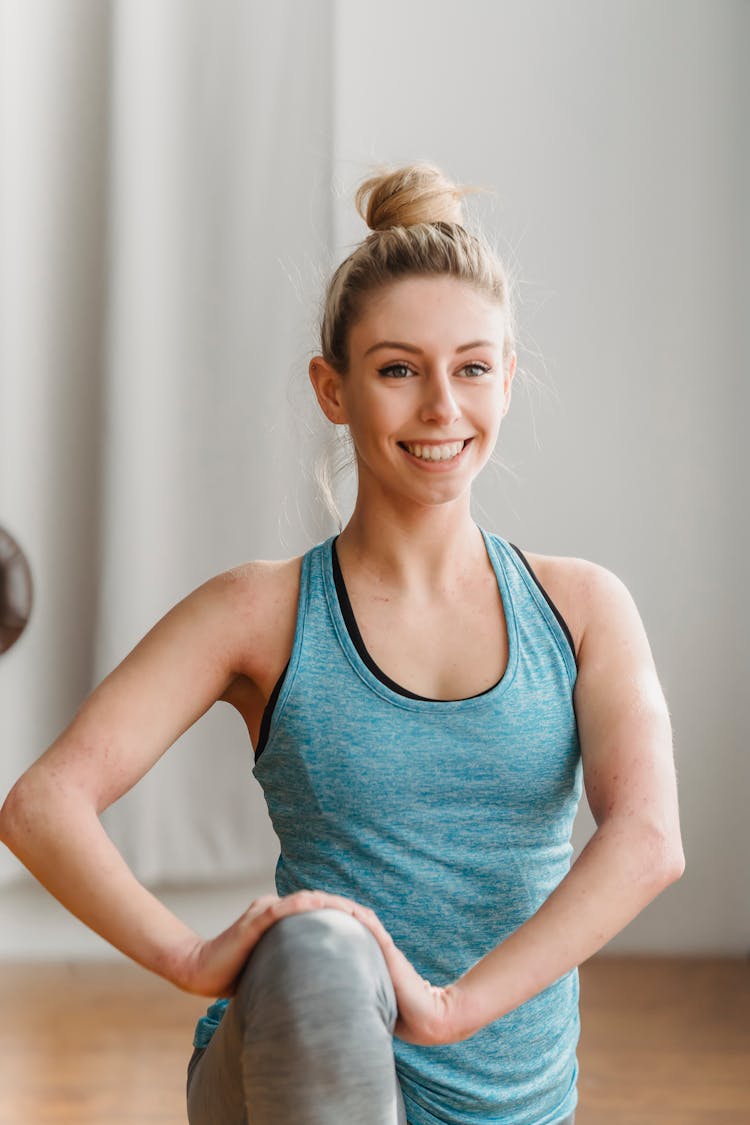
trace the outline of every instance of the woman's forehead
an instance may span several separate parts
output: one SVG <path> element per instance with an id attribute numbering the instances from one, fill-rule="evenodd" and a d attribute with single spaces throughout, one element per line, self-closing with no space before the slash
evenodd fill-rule
<path id="1" fill-rule="evenodd" d="M 382 340 L 418 344 L 421 337 L 433 341 L 436 335 L 447 341 L 456 338 L 456 346 L 482 338 L 502 341 L 504 326 L 504 312 L 501 305 L 469 283 L 449 276 L 400 279 L 367 296 L 356 323 L 352 327 L 351 343 L 355 350 L 365 352 L 375 343 Z"/>

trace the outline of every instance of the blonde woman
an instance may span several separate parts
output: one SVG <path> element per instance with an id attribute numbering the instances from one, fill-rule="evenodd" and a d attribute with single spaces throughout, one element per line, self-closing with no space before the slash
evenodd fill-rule
<path id="1" fill-rule="evenodd" d="M 88 698 L 67 729 L 13 787 L 0 815 L 3 839 L 42 883 L 76 915 L 128 956 L 186 991 L 217 998 L 199 1022 L 188 1067 L 188 1114 L 191 1125 L 573 1125 L 577 1100 L 578 966 L 604 945 L 684 870 L 669 715 L 639 613 L 625 585 L 606 567 L 578 558 L 532 554 L 477 524 L 471 516 L 471 486 L 494 450 L 517 368 L 514 316 L 506 271 L 492 250 L 463 226 L 460 188 L 427 163 L 370 176 L 355 201 L 372 232 L 337 269 L 326 291 L 319 350 L 308 369 L 320 409 L 350 437 L 359 482 L 354 510 L 345 527 L 298 558 L 251 562 L 207 581 L 166 614 Z M 98 814 L 136 783 L 170 745 L 218 699 L 232 703 L 245 718 L 255 749 L 254 768 L 280 842 L 275 894 L 258 899 L 224 932 L 208 940 L 193 932 L 137 882 L 99 823 Z M 598 828 L 572 867 L 570 835 L 583 784 Z"/>

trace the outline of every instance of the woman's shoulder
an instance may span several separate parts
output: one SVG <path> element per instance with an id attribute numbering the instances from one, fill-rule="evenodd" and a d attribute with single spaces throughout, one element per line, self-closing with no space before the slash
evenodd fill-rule
<path id="1" fill-rule="evenodd" d="M 299 576 L 304 555 L 280 559 L 253 559 L 237 565 L 215 576 L 214 581 L 224 583 L 228 590 L 233 588 L 241 594 L 252 595 L 254 591 L 268 592 L 269 588 L 282 587 Z"/>
<path id="2" fill-rule="evenodd" d="M 632 602 L 632 594 L 620 576 L 601 563 L 578 557 L 544 555 L 518 548 L 522 552 L 528 566 L 565 618 L 574 640 L 577 658 L 587 628 L 604 619 L 624 601 Z"/>
<path id="3" fill-rule="evenodd" d="M 580 557 L 549 555 L 533 552 L 520 546 L 516 547 L 538 584 L 543 588 L 564 619 L 573 637 L 576 656 L 579 652 L 587 622 L 593 584 L 597 582 L 600 572 L 607 572 L 599 564 Z"/>
<path id="4" fill-rule="evenodd" d="M 267 668 L 276 664 L 276 650 L 284 651 L 294 634 L 303 555 L 279 559 L 252 559 L 216 575 L 211 580 L 224 594 L 239 622 L 247 625 L 242 673 L 255 682 L 264 679 Z"/>

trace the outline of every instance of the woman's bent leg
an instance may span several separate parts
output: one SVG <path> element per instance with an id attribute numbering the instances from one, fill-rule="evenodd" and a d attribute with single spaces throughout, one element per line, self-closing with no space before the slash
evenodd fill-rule
<path id="1" fill-rule="evenodd" d="M 264 933 L 248 957 L 235 994 L 209 1044 L 190 1070 L 188 1081 L 188 1118 L 191 1125 L 398 1125 L 406 1125 L 403 1101 L 395 1070 L 392 1042 L 397 1006 L 390 975 L 375 936 L 354 917 L 331 907 L 283 917 Z"/>

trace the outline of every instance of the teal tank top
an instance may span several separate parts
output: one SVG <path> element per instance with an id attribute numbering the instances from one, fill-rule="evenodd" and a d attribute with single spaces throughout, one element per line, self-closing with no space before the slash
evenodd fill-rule
<path id="1" fill-rule="evenodd" d="M 498 535 L 480 528 L 502 599 L 508 634 L 508 663 L 496 685 L 473 697 L 450 701 L 427 699 L 395 684 L 373 663 L 360 638 L 338 567 L 333 535 L 303 555 L 295 635 L 291 656 L 266 710 L 252 773 L 261 785 L 280 847 L 274 880 L 280 897 L 308 887 L 344 895 L 372 908 L 417 971 L 436 986 L 450 984 L 533 915 L 570 869 L 570 835 L 582 789 L 582 770 L 572 694 L 577 672 L 571 633 L 519 550 Z M 577 967 L 532 998 L 461 1042 L 436 1046 L 414 1045 L 393 1037 L 395 1064 L 410 1125 L 554 1125 L 573 1112 L 578 1100 L 579 980 Z M 229 1001 L 219 999 L 197 1025 L 194 1045 L 206 1046 Z"/>

